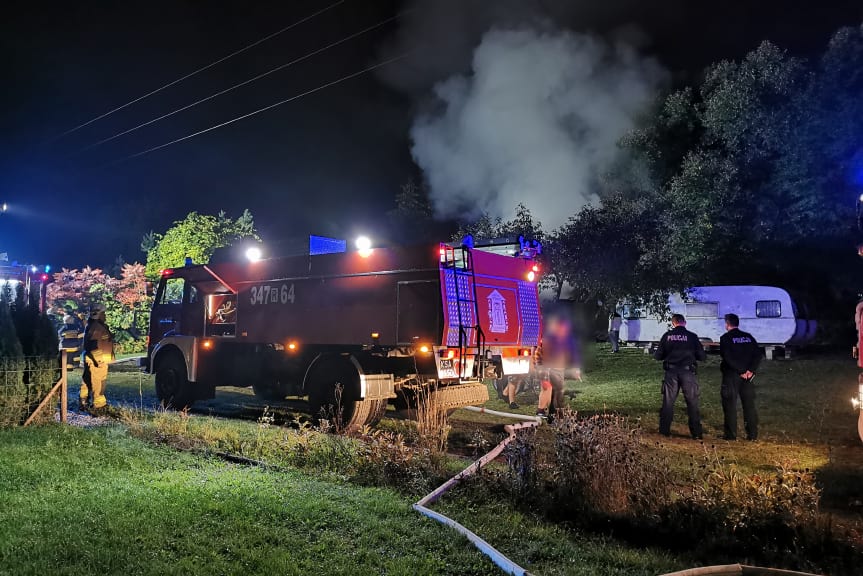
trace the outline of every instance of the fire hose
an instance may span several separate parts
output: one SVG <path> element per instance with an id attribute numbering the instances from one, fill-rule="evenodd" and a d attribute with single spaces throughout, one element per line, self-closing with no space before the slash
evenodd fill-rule
<path id="1" fill-rule="evenodd" d="M 444 515 L 436 512 L 427 507 L 435 502 L 450 489 L 479 470 L 500 455 L 508 444 L 515 438 L 518 430 L 534 427 L 540 425 L 541 419 L 534 417 L 471 407 L 474 411 L 488 414 L 525 420 L 517 424 L 507 425 L 503 428 L 509 435 L 490 451 L 413 505 L 413 509 L 430 518 L 452 528 L 466 537 L 469 541 L 507 574 L 518 576 L 530 576 L 529 572 L 505 556 L 486 541 L 466 527 Z"/>

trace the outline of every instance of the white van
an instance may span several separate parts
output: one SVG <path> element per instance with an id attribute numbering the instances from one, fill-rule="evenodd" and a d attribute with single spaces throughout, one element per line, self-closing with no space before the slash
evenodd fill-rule
<path id="1" fill-rule="evenodd" d="M 768 286 L 705 286 L 690 288 L 685 295 L 675 294 L 669 297 L 669 314 L 679 313 L 686 317 L 688 329 L 696 333 L 707 347 L 718 346 L 720 337 L 725 331 L 724 314 L 733 313 L 739 316 L 741 330 L 751 333 L 761 345 L 769 348 L 768 357 L 772 356 L 772 349 L 803 346 L 814 338 L 817 326 L 816 322 L 808 317 L 807 312 L 803 306 L 798 306 L 786 290 Z M 659 341 L 661 337 L 670 327 L 670 321 L 655 315 L 651 315 L 641 308 L 622 302 L 617 309 L 623 318 L 619 339 L 630 344 L 651 345 Z"/>

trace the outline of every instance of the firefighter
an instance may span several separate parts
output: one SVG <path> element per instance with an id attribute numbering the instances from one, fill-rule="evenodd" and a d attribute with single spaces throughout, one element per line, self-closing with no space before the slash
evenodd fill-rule
<path id="1" fill-rule="evenodd" d="M 720 367 L 722 375 L 721 396 L 724 415 L 724 440 L 736 440 L 737 428 L 737 398 L 739 397 L 743 408 L 744 424 L 748 440 L 755 441 L 758 435 L 758 418 L 755 406 L 755 394 L 754 381 L 755 373 L 761 360 L 761 350 L 752 334 L 739 330 L 739 317 L 735 314 L 725 314 L 726 333 L 720 337 L 720 353 L 722 360 Z"/>
<path id="2" fill-rule="evenodd" d="M 660 434 L 670 437 L 675 400 L 682 389 L 687 406 L 689 429 L 693 439 L 702 439 L 702 427 L 699 408 L 699 387 L 696 375 L 697 369 L 697 361 L 706 359 L 706 355 L 697 335 L 687 330 L 684 315 L 674 314 L 671 319 L 672 328 L 663 335 L 654 356 L 656 360 L 662 361 L 665 373 L 662 388 L 662 405 L 660 413 Z"/>
<path id="3" fill-rule="evenodd" d="M 105 382 L 107 377 L 108 365 L 114 358 L 113 345 L 113 337 L 106 323 L 105 310 L 100 307 L 94 307 L 91 311 L 85 330 L 84 341 L 84 359 L 85 365 L 83 374 L 79 400 L 79 410 L 87 410 L 90 401 L 93 410 L 99 412 L 103 411 L 107 403 L 104 393 Z"/>

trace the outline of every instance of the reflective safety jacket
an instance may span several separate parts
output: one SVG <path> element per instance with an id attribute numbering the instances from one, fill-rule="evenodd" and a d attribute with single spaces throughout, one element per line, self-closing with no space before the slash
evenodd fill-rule
<path id="1" fill-rule="evenodd" d="M 86 326 L 84 338 L 84 350 L 86 355 L 88 355 L 97 362 L 110 362 L 113 358 L 113 337 L 107 325 L 97 320 L 91 320 Z"/>

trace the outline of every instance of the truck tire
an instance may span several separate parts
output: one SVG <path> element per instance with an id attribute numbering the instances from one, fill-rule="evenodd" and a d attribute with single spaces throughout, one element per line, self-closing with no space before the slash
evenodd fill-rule
<path id="1" fill-rule="evenodd" d="M 187 377 L 185 362 L 178 354 L 172 353 L 163 358 L 158 359 L 155 377 L 155 385 L 157 396 L 163 408 L 167 409 L 184 410 L 190 407 L 194 400 Z"/>
<path id="2" fill-rule="evenodd" d="M 307 386 L 311 416 L 316 421 L 327 420 L 336 427 L 336 432 L 348 432 L 355 431 L 366 425 L 371 425 L 380 420 L 386 408 L 386 400 L 361 400 L 357 398 L 359 390 L 359 374 L 356 368 L 347 358 L 340 356 L 329 356 L 317 359 L 307 379 Z"/>
<path id="3" fill-rule="evenodd" d="M 861 410 L 858 417 L 858 434 L 862 442 L 863 440 L 863 410 Z"/>
<path id="4" fill-rule="evenodd" d="M 367 420 L 366 421 L 366 425 L 371 426 L 378 424 L 385 414 L 387 409 L 388 402 L 385 398 L 381 400 L 371 401 L 377 403 L 373 407 Z"/>

